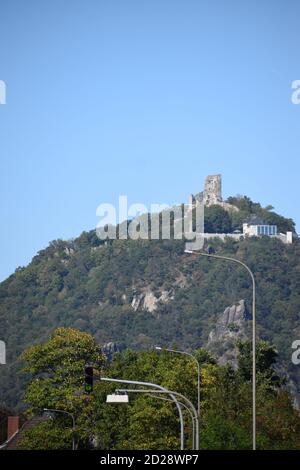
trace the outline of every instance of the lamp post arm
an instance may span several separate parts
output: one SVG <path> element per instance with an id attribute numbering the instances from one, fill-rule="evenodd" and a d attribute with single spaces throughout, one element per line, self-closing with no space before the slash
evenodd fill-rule
<path id="1" fill-rule="evenodd" d="M 157 384 L 156 384 L 149 382 L 134 381 L 130 380 L 118 379 L 109 378 L 105 377 L 101 377 L 100 380 L 103 381 L 128 384 L 139 385 L 153 387 L 164 393 L 168 393 L 174 402 L 177 408 L 180 420 L 180 444 L 181 450 L 184 450 L 184 424 L 182 412 L 181 408 L 175 396 L 176 394 Z"/>
<path id="2" fill-rule="evenodd" d="M 166 389 L 154 390 L 150 390 L 130 389 L 118 389 L 119 392 L 138 393 L 160 393 L 164 394 L 167 393 L 171 395 L 171 394 L 175 396 L 180 398 L 186 402 L 190 408 L 194 416 L 196 425 L 196 449 L 194 450 L 199 450 L 199 421 L 196 409 L 190 400 L 182 394 L 178 392 L 170 391 Z"/>
<path id="3" fill-rule="evenodd" d="M 197 388 L 198 394 L 197 401 L 198 415 L 200 419 L 200 377 L 201 371 L 200 364 L 198 360 L 194 355 L 190 353 L 185 351 L 177 350 L 169 348 L 163 348 L 162 350 L 168 351 L 171 352 L 188 356 L 194 360 L 195 363 L 196 361 L 197 367 L 197 373 L 198 371 L 197 380 Z"/>
<path id="4" fill-rule="evenodd" d="M 72 426 L 74 432 L 75 429 L 75 418 L 73 414 L 67 411 L 63 410 L 56 409 L 44 408 L 44 411 L 54 412 L 58 413 L 65 414 L 71 417 L 72 421 Z M 72 450 L 75 450 L 75 438 L 73 434 L 72 445 Z"/>
<path id="5" fill-rule="evenodd" d="M 196 254 L 200 256 L 204 256 L 209 258 L 213 258 L 221 260 L 226 260 L 238 264 L 242 266 L 247 270 L 251 277 L 252 281 L 252 289 L 253 293 L 252 302 L 252 400 L 253 404 L 252 415 L 252 424 L 253 446 L 253 450 L 256 450 L 256 283 L 254 275 L 252 271 L 247 264 L 235 258 L 200 252 L 196 252 L 189 250 L 185 250 L 186 253 L 192 254 Z"/>
<path id="6" fill-rule="evenodd" d="M 186 404 L 181 401 L 178 400 L 178 403 L 185 408 L 188 412 L 191 418 L 192 422 L 192 449 L 195 450 L 195 423 L 194 421 L 195 419 L 191 410 Z M 174 403 L 173 400 L 164 397 L 156 396 L 154 397 L 157 399 L 171 403 Z M 149 393 L 149 394 L 147 393 L 148 396 L 153 397 L 153 395 Z"/>

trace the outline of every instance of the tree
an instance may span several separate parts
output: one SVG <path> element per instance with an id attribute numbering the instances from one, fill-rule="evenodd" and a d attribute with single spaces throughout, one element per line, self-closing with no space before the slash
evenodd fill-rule
<path id="1" fill-rule="evenodd" d="M 278 356 L 278 352 L 276 351 L 275 347 L 264 341 L 260 341 L 257 345 L 256 350 L 256 368 L 257 380 L 268 382 L 270 389 L 277 389 L 285 382 L 278 375 L 274 368 Z M 252 381 L 252 343 L 248 342 L 238 342 L 239 353 L 238 360 L 238 372 L 244 381 Z"/>
<path id="2" fill-rule="evenodd" d="M 230 233 L 232 229 L 231 219 L 229 213 L 222 208 L 222 206 L 214 205 L 209 207 L 205 208 L 205 233 Z"/>
<path id="3" fill-rule="evenodd" d="M 96 343 L 90 335 L 72 329 L 60 328 L 54 332 L 49 341 L 31 348 L 22 355 L 27 364 L 25 370 L 33 376 L 28 386 L 26 397 L 31 406 L 31 414 L 43 407 L 63 409 L 72 412 L 76 418 L 75 437 L 80 448 L 90 448 L 93 441 L 93 448 L 123 450 L 141 449 L 150 450 L 179 449 L 179 424 L 177 411 L 173 404 L 146 394 L 130 394 L 130 402 L 126 405 L 110 405 L 106 403 L 106 395 L 119 387 L 114 383 L 99 381 L 95 383 L 94 392 L 88 399 L 82 395 L 83 367 L 86 361 L 92 361 L 98 364 L 98 372 L 109 377 L 157 383 L 183 394 L 193 402 L 197 403 L 197 368 L 192 358 L 163 351 L 159 353 L 153 350 L 138 352 L 128 350 L 114 355 L 112 362 L 104 362 Z M 240 370 L 235 371 L 231 366 L 219 366 L 206 350 L 196 350 L 192 353 L 199 359 L 201 366 L 201 449 L 250 449 L 252 444 L 251 418 L 252 414 L 252 398 L 249 368 L 251 352 L 249 343 L 241 343 L 240 348 Z M 258 345 L 258 367 L 259 377 L 257 392 L 257 411 L 258 449 L 300 449 L 300 418 L 293 408 L 289 395 L 283 391 L 278 382 L 276 387 L 269 387 L 275 373 L 273 368 L 276 352 L 271 346 L 264 342 Z M 21 441 L 22 449 L 57 449 L 70 448 L 73 434 L 68 417 L 61 415 L 52 420 L 43 421 L 33 428 L 27 430 Z M 184 412 L 186 446 L 191 447 L 191 424 L 189 415 Z"/>
<path id="4" fill-rule="evenodd" d="M 79 439 L 78 444 L 86 446 L 90 437 L 87 422 L 90 416 L 93 397 L 86 397 L 83 393 L 84 367 L 86 363 L 91 363 L 99 367 L 103 364 L 104 358 L 99 347 L 91 335 L 69 328 L 58 328 L 52 334 L 49 340 L 42 344 L 31 346 L 22 355 L 22 359 L 26 364 L 23 371 L 30 375 L 31 379 L 26 391 L 25 400 L 30 406 L 28 413 L 29 417 L 40 413 L 43 408 L 63 410 L 73 414 L 76 420 L 76 435 Z M 30 437 L 29 441 L 24 437 L 23 445 L 30 443 L 31 448 L 37 448 L 41 445 L 50 448 L 56 448 L 57 443 L 64 448 L 68 439 L 72 436 L 70 419 L 68 415 L 59 414 L 54 421 L 44 422 L 27 432 Z M 45 432 L 49 439 L 45 440 Z M 41 440 L 42 433 L 45 441 Z"/>

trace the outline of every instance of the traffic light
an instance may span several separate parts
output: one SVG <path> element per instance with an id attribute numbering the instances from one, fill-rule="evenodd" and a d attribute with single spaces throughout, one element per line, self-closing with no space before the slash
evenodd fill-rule
<path id="1" fill-rule="evenodd" d="M 93 366 L 85 366 L 85 382 L 84 386 L 86 394 L 87 393 L 91 393 L 93 390 Z"/>

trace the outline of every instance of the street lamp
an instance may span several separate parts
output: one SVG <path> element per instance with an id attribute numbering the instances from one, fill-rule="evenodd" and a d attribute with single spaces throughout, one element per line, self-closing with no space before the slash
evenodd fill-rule
<path id="1" fill-rule="evenodd" d="M 117 394 L 108 394 L 106 398 L 106 403 L 114 403 L 118 404 L 123 403 L 127 403 L 129 402 L 129 398 L 127 394 L 121 394 L 123 395 Z"/>
<path id="2" fill-rule="evenodd" d="M 165 351 L 173 353 L 181 354 L 182 355 L 186 355 L 193 359 L 196 363 L 197 365 L 197 391 L 198 389 L 197 403 L 198 415 L 200 419 L 200 366 L 199 362 L 196 357 L 192 354 L 185 351 L 176 350 L 168 348 L 164 348 L 157 346 L 155 348 L 156 350 Z"/>
<path id="3" fill-rule="evenodd" d="M 171 398 L 176 405 L 178 412 L 180 420 L 180 446 L 181 450 L 184 450 L 184 425 L 182 411 L 180 406 L 176 397 L 177 393 L 175 392 L 170 391 L 163 387 L 157 384 L 146 382 L 128 380 L 120 379 L 116 379 L 104 377 L 100 377 L 99 380 L 102 381 L 106 381 L 116 383 L 122 383 L 126 384 L 139 385 L 153 387 L 164 393 L 168 393 Z M 149 389 L 146 393 L 151 392 Z"/>
<path id="4" fill-rule="evenodd" d="M 174 401 L 169 399 L 155 396 L 155 394 L 168 394 L 172 393 L 182 399 L 177 402 L 189 411 L 192 421 L 192 432 L 193 450 L 199 450 L 199 422 L 196 410 L 191 402 L 183 395 L 177 392 L 171 392 L 167 390 L 152 390 L 130 389 L 117 389 L 116 392 L 133 393 L 144 393 L 148 395 L 153 394 L 155 398 L 171 402 Z"/>
<path id="5" fill-rule="evenodd" d="M 73 434 L 72 441 L 72 450 L 75 450 L 75 437 L 74 433 L 75 427 L 75 419 L 73 414 L 64 410 L 55 409 L 43 408 L 44 413 L 45 412 L 49 412 L 60 413 L 65 414 L 71 417 L 72 421 Z"/>
<path id="6" fill-rule="evenodd" d="M 185 253 L 192 254 L 196 254 L 202 256 L 213 258 L 220 260 L 224 260 L 232 262 L 238 264 L 242 266 L 247 270 L 251 277 L 252 283 L 252 398 L 253 402 L 252 415 L 252 424 L 253 446 L 253 450 L 256 450 L 256 284 L 254 275 L 250 268 L 243 262 L 239 260 L 234 258 L 207 253 L 201 252 L 196 252 L 189 250 L 185 250 Z"/>
<path id="7" fill-rule="evenodd" d="M 192 449 L 195 450 L 195 444 L 196 440 L 195 435 L 195 419 L 193 415 L 192 411 L 186 404 L 181 401 L 177 400 L 180 405 L 181 406 L 187 410 L 191 418 L 192 424 Z M 173 400 L 163 397 L 155 396 L 156 399 L 158 399 L 171 403 L 173 402 Z M 151 396 L 151 394 L 147 394 L 150 396 Z M 153 395 L 152 396 L 153 398 Z"/>
<path id="8" fill-rule="evenodd" d="M 106 402 L 107 403 L 121 404 L 125 403 L 129 403 L 129 398 L 127 393 L 125 394 L 121 394 L 117 392 L 123 392 L 122 388 L 115 391 L 118 393 L 107 395 Z M 194 419 L 192 412 L 188 406 L 184 403 L 183 402 L 178 400 L 178 403 L 188 411 L 191 417 L 192 423 L 192 448 L 194 451 L 195 435 L 194 437 L 195 432 L 195 428 Z M 174 400 L 166 398 L 157 396 L 153 396 L 146 390 L 142 391 L 152 398 L 153 398 L 165 401 L 174 404 Z M 127 392 L 129 390 L 125 389 L 123 389 Z"/>

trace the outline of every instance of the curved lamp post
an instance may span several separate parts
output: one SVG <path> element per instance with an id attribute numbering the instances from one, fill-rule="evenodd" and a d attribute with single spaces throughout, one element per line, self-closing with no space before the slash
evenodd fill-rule
<path id="1" fill-rule="evenodd" d="M 189 399 L 187 398 L 182 394 L 181 393 L 167 390 L 160 390 L 162 389 L 156 390 L 151 390 L 129 389 L 118 389 L 119 392 L 132 393 L 145 393 L 150 394 L 152 393 L 171 394 L 185 401 L 194 417 L 195 425 L 195 450 L 199 450 L 199 421 L 196 409 Z"/>
<path id="2" fill-rule="evenodd" d="M 196 442 L 195 435 L 195 419 L 191 410 L 186 404 L 181 401 L 178 401 L 179 404 L 185 408 L 188 412 L 191 418 L 192 424 L 192 450 L 195 450 L 195 440 Z M 166 398 L 158 396 L 154 396 L 155 399 L 157 399 L 171 403 L 173 403 L 173 400 Z M 152 393 L 147 395 L 153 397 Z"/>
<path id="3" fill-rule="evenodd" d="M 164 348 L 157 346 L 154 348 L 157 350 L 165 351 L 178 354 L 189 356 L 191 358 L 196 362 L 197 366 L 197 373 L 198 371 L 197 378 L 197 391 L 198 389 L 197 403 L 198 415 L 200 419 L 200 364 L 196 357 L 192 354 L 185 351 L 171 349 L 169 348 Z"/>
<path id="4" fill-rule="evenodd" d="M 252 400 L 253 404 L 252 413 L 252 424 L 253 446 L 253 450 L 256 450 L 256 284 L 254 275 L 250 268 L 243 262 L 237 259 L 225 256 L 210 254 L 202 252 L 196 252 L 189 250 L 185 250 L 185 253 L 191 254 L 195 254 L 206 257 L 213 258 L 220 260 L 224 260 L 238 264 L 242 266 L 247 270 L 251 277 L 252 283 L 252 301 L 253 299 L 252 306 Z"/>
<path id="5" fill-rule="evenodd" d="M 196 409 L 190 400 L 180 393 L 176 392 L 170 392 L 170 390 L 146 390 L 136 389 L 120 388 L 116 390 L 116 392 L 129 393 L 144 393 L 147 395 L 151 395 L 153 394 L 156 398 L 160 398 L 161 400 L 172 401 L 167 398 L 163 398 L 155 396 L 155 394 L 159 393 L 164 394 L 169 394 L 171 393 L 185 401 L 187 403 L 177 400 L 179 404 L 188 410 L 190 415 L 192 419 L 193 439 L 193 450 L 199 450 L 199 422 Z"/>
<path id="6" fill-rule="evenodd" d="M 180 446 L 181 450 L 184 450 L 184 424 L 182 412 L 181 408 L 176 397 L 174 396 L 178 394 L 175 392 L 170 391 L 160 385 L 148 382 L 134 381 L 130 380 L 116 379 L 104 377 L 100 377 L 99 380 L 102 381 L 106 381 L 116 383 L 122 383 L 126 384 L 139 385 L 153 387 L 157 389 L 156 392 L 160 391 L 162 393 L 168 393 L 171 398 L 176 405 L 178 412 L 180 420 Z M 151 393 L 151 390 L 147 390 L 147 393 Z"/>
<path id="7" fill-rule="evenodd" d="M 75 438 L 74 434 L 75 426 L 75 419 L 73 414 L 69 412 L 63 410 L 55 409 L 43 408 L 44 413 L 45 412 L 49 412 L 60 413 L 65 414 L 71 417 L 72 421 L 73 434 L 72 443 L 72 450 L 75 450 Z"/>

